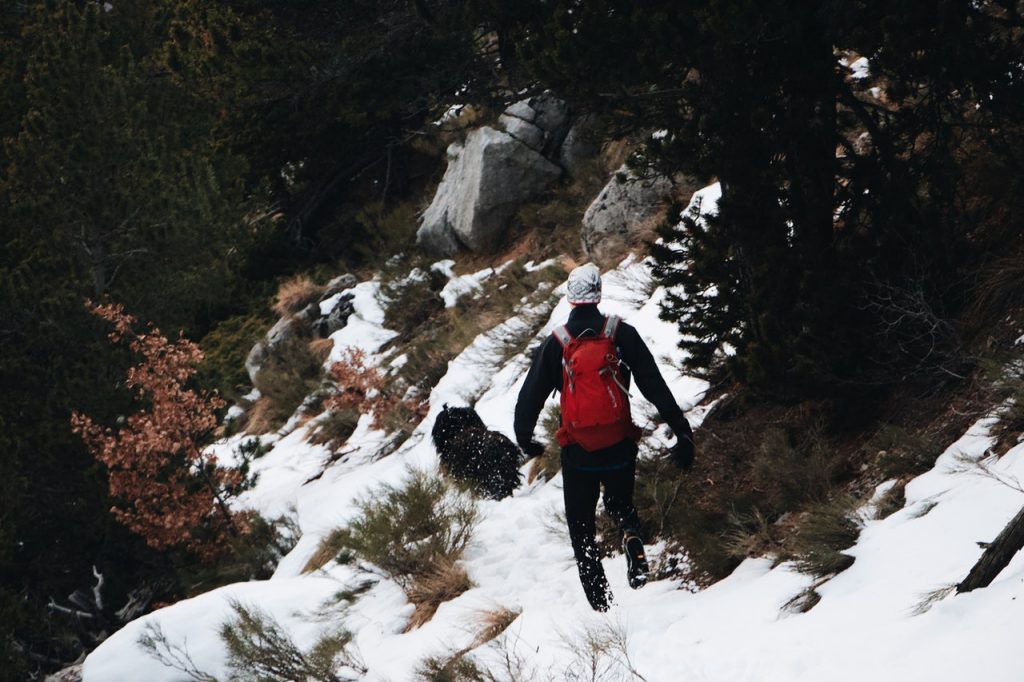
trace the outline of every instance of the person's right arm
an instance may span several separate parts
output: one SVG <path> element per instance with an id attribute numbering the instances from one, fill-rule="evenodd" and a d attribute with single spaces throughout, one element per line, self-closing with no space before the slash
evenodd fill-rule
<path id="1" fill-rule="evenodd" d="M 549 335 L 537 351 L 525 381 L 519 393 L 515 409 L 514 429 L 517 442 L 527 454 L 533 456 L 529 449 L 534 449 L 533 433 L 541 411 L 548 396 L 560 383 L 561 350 L 557 342 Z M 556 385 L 556 377 L 560 381 Z"/>

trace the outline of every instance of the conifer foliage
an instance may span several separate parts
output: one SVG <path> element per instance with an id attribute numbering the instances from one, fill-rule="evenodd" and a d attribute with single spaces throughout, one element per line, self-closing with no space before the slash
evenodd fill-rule
<path id="1" fill-rule="evenodd" d="M 72 429 L 83 438 L 93 456 L 108 468 L 109 494 L 122 503 L 111 510 L 115 518 L 157 550 L 181 546 L 208 560 L 215 557 L 229 535 L 248 531 L 247 516 L 230 509 L 227 504 L 247 483 L 244 469 L 219 466 L 215 456 L 201 449 L 217 425 L 216 410 L 223 406 L 222 399 L 186 387 L 203 356 L 198 346 L 183 337 L 172 343 L 155 328 L 140 333 L 133 330 L 137 320 L 116 303 L 92 307 L 94 313 L 114 326 L 108 337 L 114 343 L 127 343 L 131 351 L 140 357 L 139 363 L 128 370 L 127 383 L 144 407 L 116 429 L 103 427 L 77 411 L 72 415 Z"/>
<path id="2" fill-rule="evenodd" d="M 1020 65 L 1022 18 L 1018 3 L 999 1 L 894 4 L 874 1 L 799 3 L 743 0 L 626 2 L 619 0 L 499 3 L 474 2 L 488 26 L 517 53 L 511 76 L 524 85 L 539 83 L 568 97 L 575 108 L 606 112 L 631 129 L 663 130 L 637 158 L 665 174 L 720 181 L 723 192 L 716 218 L 699 227 L 691 221 L 664 231 L 664 248 L 656 249 L 659 279 L 683 294 L 668 300 L 664 316 L 678 323 L 694 370 L 725 365 L 733 378 L 765 395 L 786 399 L 867 392 L 914 378 L 929 382 L 963 375 L 956 323 L 970 279 L 999 242 L 979 228 L 978 207 L 1007 201 L 1007 192 L 996 189 L 1019 165 L 1024 75 Z M 1003 169 L 979 178 L 977 166 Z"/>

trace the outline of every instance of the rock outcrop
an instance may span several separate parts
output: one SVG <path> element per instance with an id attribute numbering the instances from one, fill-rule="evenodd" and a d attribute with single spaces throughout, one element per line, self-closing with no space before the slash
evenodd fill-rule
<path id="1" fill-rule="evenodd" d="M 581 236 L 584 249 L 589 259 L 603 266 L 609 266 L 630 246 L 639 239 L 639 233 L 658 212 L 673 193 L 673 182 L 665 176 L 639 177 L 624 165 L 618 169 L 586 211 L 583 218 Z"/>
<path id="2" fill-rule="evenodd" d="M 317 335 L 321 338 L 326 338 L 335 332 L 346 326 L 348 319 L 354 312 L 353 295 L 348 293 L 341 294 L 341 295 L 327 314 L 320 317 L 314 322 L 314 329 Z"/>
<path id="3" fill-rule="evenodd" d="M 544 94 L 519 101 L 508 107 L 498 120 L 499 127 L 531 148 L 550 159 L 558 158 L 558 152 L 569 130 L 569 112 L 565 102 L 548 94 Z"/>
<path id="4" fill-rule="evenodd" d="M 471 131 L 462 144 L 452 144 L 448 149 L 448 167 L 431 204 L 423 214 L 416 242 L 428 251 L 442 255 L 451 255 L 464 248 L 473 251 L 486 251 L 498 243 L 512 216 L 521 204 L 539 195 L 561 176 L 562 168 L 553 162 L 568 131 L 569 119 L 566 103 L 548 95 L 541 95 L 512 104 L 499 118 L 498 128 L 484 127 Z"/>
<path id="5" fill-rule="evenodd" d="M 245 360 L 245 368 L 250 379 L 254 384 L 261 369 L 278 348 L 284 346 L 297 338 L 309 339 L 314 337 L 326 338 L 346 325 L 349 317 L 354 313 L 353 295 L 345 292 L 359 283 L 355 275 L 345 274 L 330 280 L 318 302 L 312 303 L 293 315 L 281 318 L 250 351 Z"/>
<path id="6" fill-rule="evenodd" d="M 255 382 L 260 370 L 265 364 L 276 348 L 296 338 L 308 335 L 308 327 L 299 316 L 281 318 L 267 333 L 264 338 L 255 344 L 247 356 L 245 362 L 245 367 L 251 381 Z"/>

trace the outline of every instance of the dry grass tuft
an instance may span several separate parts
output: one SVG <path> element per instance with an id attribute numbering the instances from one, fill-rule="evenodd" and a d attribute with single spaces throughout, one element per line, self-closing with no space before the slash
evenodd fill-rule
<path id="1" fill-rule="evenodd" d="M 901 481 L 896 483 L 880 496 L 875 506 L 875 519 L 884 519 L 903 508 L 906 504 L 905 487 L 905 483 Z"/>
<path id="2" fill-rule="evenodd" d="M 455 559 L 446 556 L 434 561 L 430 571 L 415 578 L 407 591 L 408 598 L 416 606 L 405 631 L 416 629 L 430 620 L 440 605 L 461 595 L 473 586 L 464 567 Z"/>
<path id="3" fill-rule="evenodd" d="M 911 615 L 922 615 L 928 611 L 937 603 L 956 591 L 958 585 L 954 584 L 947 584 L 939 587 L 927 593 L 923 594 L 918 602 L 910 611 Z"/>
<path id="4" fill-rule="evenodd" d="M 842 552 L 856 542 L 863 524 L 854 514 L 856 503 L 850 496 L 838 495 L 829 500 L 812 505 L 806 513 L 790 546 L 795 565 L 799 571 L 820 577 L 839 573 L 853 564 L 855 558 Z"/>
<path id="5" fill-rule="evenodd" d="M 264 396 L 260 398 L 248 408 L 244 418 L 245 420 L 241 426 L 247 433 L 259 435 L 268 433 L 276 428 L 279 424 L 278 419 L 273 418 L 274 412 L 270 398 Z"/>
<path id="6" fill-rule="evenodd" d="M 286 317 L 300 311 L 312 303 L 317 302 L 324 292 L 324 287 L 315 283 L 306 275 L 298 275 L 282 282 L 276 295 L 272 310 L 281 317 Z"/>
<path id="7" fill-rule="evenodd" d="M 498 606 L 494 609 L 479 611 L 474 621 L 480 629 L 470 648 L 481 646 L 495 639 L 507 630 L 522 612 L 521 609 L 514 609 L 502 606 Z"/>
<path id="8" fill-rule="evenodd" d="M 302 570 L 303 575 L 320 569 L 332 560 L 336 559 L 345 548 L 344 541 L 346 536 L 344 529 L 335 529 L 321 540 L 315 552 L 307 561 Z"/>
<path id="9" fill-rule="evenodd" d="M 782 610 L 786 612 L 794 614 L 805 613 L 809 611 L 821 601 L 821 595 L 812 587 L 807 587 L 783 605 Z"/>
<path id="10" fill-rule="evenodd" d="M 568 682 L 626 682 L 632 680 L 646 680 L 637 670 L 629 655 L 629 636 L 624 624 L 606 621 L 600 624 L 586 626 L 573 633 L 563 633 L 561 644 L 568 654 L 568 662 L 557 678 Z"/>
<path id="11" fill-rule="evenodd" d="M 334 345 L 334 341 L 328 337 L 324 339 L 315 339 L 309 342 L 309 350 L 312 357 L 322 365 L 327 360 Z"/>

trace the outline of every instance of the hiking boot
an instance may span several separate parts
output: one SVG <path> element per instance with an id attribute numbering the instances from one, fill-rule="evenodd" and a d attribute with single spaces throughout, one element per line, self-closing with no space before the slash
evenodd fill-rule
<path id="1" fill-rule="evenodd" d="M 625 535 L 623 541 L 623 549 L 627 562 L 627 575 L 629 584 L 632 589 L 638 589 L 646 584 L 647 580 L 648 566 L 644 547 L 640 538 L 635 535 Z"/>

